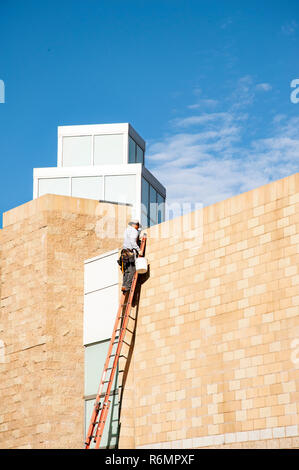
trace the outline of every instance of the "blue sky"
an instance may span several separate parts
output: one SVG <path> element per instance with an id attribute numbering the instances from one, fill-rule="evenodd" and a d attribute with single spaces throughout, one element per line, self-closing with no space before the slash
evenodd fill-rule
<path id="1" fill-rule="evenodd" d="M 298 45 L 299 33 L 299 5 L 298 0 L 242 2 L 238 1 L 164 0 L 70 0 L 16 1 L 0 0 L 0 78 L 5 84 L 5 103 L 0 103 L 0 145 L 1 167 L 0 208 L 1 213 L 32 199 L 33 167 L 56 166 L 57 150 L 57 125 L 130 122 L 147 141 L 147 165 L 167 188 L 169 201 L 197 201 L 207 205 L 299 171 L 299 105 L 291 102 L 291 81 L 299 77 Z"/>

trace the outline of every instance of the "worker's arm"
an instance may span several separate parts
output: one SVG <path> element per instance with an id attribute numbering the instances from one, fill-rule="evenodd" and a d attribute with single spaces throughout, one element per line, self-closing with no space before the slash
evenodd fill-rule
<path id="1" fill-rule="evenodd" d="M 137 240 L 139 236 L 139 232 L 135 229 L 132 226 L 132 230 L 130 230 L 129 235 L 130 242 L 133 250 L 134 248 L 138 253 L 140 252 L 140 248 L 137 243 Z"/>

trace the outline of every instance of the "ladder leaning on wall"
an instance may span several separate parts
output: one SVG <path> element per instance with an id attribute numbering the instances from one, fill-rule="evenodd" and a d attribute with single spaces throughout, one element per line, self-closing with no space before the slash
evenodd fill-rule
<path id="1" fill-rule="evenodd" d="M 97 450 L 100 445 L 111 402 L 109 399 L 112 386 L 120 357 L 127 359 L 127 356 L 121 355 L 122 347 L 124 343 L 130 346 L 124 339 L 127 330 L 132 334 L 134 333 L 127 328 L 130 315 L 138 278 L 137 270 L 134 274 L 131 287 L 129 294 L 122 294 L 120 300 L 113 331 L 109 346 L 107 355 L 103 370 L 101 379 L 92 414 L 86 438 L 85 449 L 89 449 L 93 439 Z M 146 234 L 142 238 L 139 256 L 144 256 L 146 245 Z M 123 370 L 118 372 L 124 372 Z"/>

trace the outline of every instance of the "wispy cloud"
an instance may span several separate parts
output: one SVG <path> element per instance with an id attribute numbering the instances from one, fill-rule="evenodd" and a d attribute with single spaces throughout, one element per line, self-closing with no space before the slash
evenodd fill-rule
<path id="1" fill-rule="evenodd" d="M 267 91 L 265 92 L 272 90 L 272 86 L 268 83 L 260 83 L 255 86 L 256 90 L 261 91 Z"/>
<path id="2" fill-rule="evenodd" d="M 271 133 L 264 138 L 254 139 L 244 142 L 244 136 L 247 130 L 247 120 L 250 116 L 241 108 L 246 103 L 250 103 L 254 98 L 254 90 L 256 86 L 249 76 L 238 82 L 238 90 L 233 93 L 233 98 L 227 111 L 207 112 L 196 115 L 192 115 L 171 121 L 171 135 L 149 145 L 149 153 L 148 160 L 151 167 L 166 187 L 168 200 L 172 202 L 199 202 L 208 205 L 254 188 L 298 171 L 299 161 L 299 117 L 294 117 L 288 121 L 284 115 L 278 115 L 273 119 Z"/>
<path id="3" fill-rule="evenodd" d="M 173 125 L 180 127 L 188 127 L 196 125 L 205 125 L 209 123 L 214 126 L 217 125 L 219 121 L 226 122 L 231 122 L 232 118 L 231 114 L 227 112 L 219 112 L 217 113 L 204 113 L 200 115 L 195 115 L 183 118 L 177 118 L 172 121 Z"/>
<path id="4" fill-rule="evenodd" d="M 218 102 L 217 100 L 213 99 L 203 99 L 198 102 L 187 106 L 189 110 L 190 109 L 197 109 L 201 108 L 202 109 L 209 108 L 213 108 L 217 106 Z"/>
<path id="5" fill-rule="evenodd" d="M 237 110 L 244 107 L 247 107 L 253 103 L 255 96 L 255 92 L 252 78 L 249 74 L 245 76 L 240 78 L 237 83 L 234 90 L 228 100 L 232 103 L 232 109 Z"/>
<path id="6" fill-rule="evenodd" d="M 298 27 L 298 23 L 294 20 L 290 22 L 288 22 L 282 25 L 281 29 L 282 33 L 288 36 L 293 36 L 296 32 Z"/>
<path id="7" fill-rule="evenodd" d="M 225 29 L 230 25 L 233 23 L 232 18 L 228 17 L 229 18 L 224 19 L 220 26 L 221 29 Z"/>

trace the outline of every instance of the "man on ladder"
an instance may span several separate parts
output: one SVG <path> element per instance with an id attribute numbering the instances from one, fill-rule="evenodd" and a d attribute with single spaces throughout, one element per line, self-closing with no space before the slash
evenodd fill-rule
<path id="1" fill-rule="evenodd" d="M 140 232 L 141 228 L 138 220 L 133 219 L 129 222 L 128 226 L 125 231 L 124 236 L 124 242 L 123 247 L 120 258 L 118 262 L 121 267 L 123 274 L 123 283 L 121 289 L 123 293 L 129 292 L 131 287 L 134 274 L 136 270 L 135 265 L 135 260 L 140 251 Z"/>

